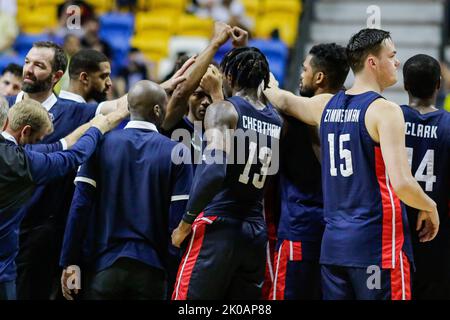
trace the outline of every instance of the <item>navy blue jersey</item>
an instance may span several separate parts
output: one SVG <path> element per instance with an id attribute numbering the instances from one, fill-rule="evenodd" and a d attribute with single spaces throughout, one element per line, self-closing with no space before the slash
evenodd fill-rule
<path id="1" fill-rule="evenodd" d="M 281 239 L 295 241 L 321 241 L 324 226 L 323 215 L 323 203 L 321 173 L 321 166 L 315 154 L 312 146 L 313 140 L 311 136 L 314 133 L 309 126 L 291 117 L 286 117 L 284 123 L 285 127 L 281 142 L 281 168 L 280 182 L 281 204 L 281 213 L 278 230 L 278 238 Z"/>
<path id="2" fill-rule="evenodd" d="M 65 177 L 60 178 L 44 186 L 39 186 L 35 191 L 32 198 L 21 208 L 26 216 L 22 224 L 22 231 L 26 230 L 42 224 L 50 218 L 60 226 L 64 225 L 66 216 L 69 209 L 74 189 L 73 180 L 76 172 L 72 172 Z M 54 143 L 68 135 L 81 125 L 89 121 L 95 116 L 97 109 L 97 104 L 92 104 L 80 103 L 70 100 L 58 98 L 53 95 L 46 100 L 50 101 L 52 99 L 51 103 L 44 102 L 42 105 L 48 109 L 54 126 L 54 131 L 42 140 L 43 144 Z M 11 106 L 22 98 L 20 97 L 7 97 Z"/>
<path id="3" fill-rule="evenodd" d="M 234 107 L 238 115 L 237 127 L 234 133 L 234 145 L 228 158 L 225 181 L 221 190 L 206 207 L 204 211 L 205 216 L 217 215 L 232 216 L 240 218 L 251 217 L 262 217 L 262 201 L 264 193 L 264 188 L 267 175 L 277 173 L 279 166 L 279 143 L 282 121 L 280 116 L 272 105 L 268 104 L 264 109 L 258 110 L 243 98 L 235 96 L 227 99 Z"/>
<path id="4" fill-rule="evenodd" d="M 48 182 L 52 179 L 63 176 L 74 169 L 89 157 L 95 149 L 95 145 L 102 135 L 97 128 L 91 128 L 86 133 L 70 150 L 45 154 L 29 150 L 15 145 L 12 141 L 6 140 L 0 134 L 0 258 L 0 282 L 15 280 L 16 272 L 14 261 L 19 249 L 19 225 L 24 217 L 24 211 L 16 211 L 25 201 L 31 197 L 37 186 Z"/>
<path id="5" fill-rule="evenodd" d="M 404 206 L 394 192 L 387 173 L 379 144 L 374 142 L 370 136 L 365 125 L 365 117 L 368 107 L 377 99 L 382 98 L 378 93 L 368 92 L 357 95 L 348 95 L 341 91 L 329 101 L 322 115 L 320 130 L 322 157 L 322 174 L 324 201 L 324 216 L 326 225 L 323 237 L 321 253 L 321 263 L 333 265 L 353 267 L 366 267 L 372 265 L 395 269 L 403 251 L 412 262 L 412 256 L 408 222 Z"/>
<path id="6" fill-rule="evenodd" d="M 162 130 L 161 133 L 170 138 L 176 141 L 184 143 L 187 147 L 191 149 L 191 161 L 193 165 L 194 173 L 197 164 L 201 162 L 202 148 L 203 141 L 202 136 L 203 127 L 201 122 L 198 122 L 199 126 L 195 125 L 189 120 L 187 116 L 185 116 L 171 129 L 166 131 Z"/>
<path id="7" fill-rule="evenodd" d="M 82 182 L 95 186 L 94 198 L 85 200 L 85 195 L 78 193 L 79 199 L 74 198 L 66 227 L 62 254 L 60 264 L 64 266 L 71 264 L 80 264 L 80 251 L 80 244 L 84 239 L 88 239 L 86 247 L 82 249 L 89 257 L 83 257 L 82 262 L 88 262 L 94 271 L 100 271 L 110 266 L 120 257 L 132 258 L 158 268 L 165 268 L 170 240 L 170 232 L 179 222 L 184 212 L 184 208 L 173 217 L 169 211 L 176 202 L 187 201 L 192 181 L 192 168 L 190 164 L 179 163 L 178 160 L 190 158 L 189 151 L 183 144 L 177 143 L 160 134 L 150 127 L 148 122 L 130 121 L 124 129 L 114 131 L 105 136 L 95 154 L 79 171 L 76 180 L 78 185 Z M 83 216 L 91 214 L 93 215 L 83 223 L 89 226 L 83 230 L 78 228 Z M 81 202 L 93 202 L 93 211 Z M 77 210 L 86 210 L 89 212 L 77 212 Z M 86 237 L 79 233 L 86 232 Z"/>
<path id="8" fill-rule="evenodd" d="M 436 202 L 440 220 L 439 230 L 435 239 L 426 243 L 419 243 L 417 233 L 412 231 L 415 257 L 418 271 L 425 271 L 420 274 L 440 279 L 445 274 L 448 280 L 450 276 L 450 255 L 448 251 L 450 247 L 450 213 L 449 209 L 450 191 L 450 114 L 444 110 L 438 110 L 430 113 L 422 114 L 407 105 L 400 106 L 404 114 L 406 126 L 406 145 L 413 175 L 425 192 L 429 196 Z M 415 228 L 418 214 L 418 210 L 407 206 L 408 216 L 411 222 L 411 228 Z"/>

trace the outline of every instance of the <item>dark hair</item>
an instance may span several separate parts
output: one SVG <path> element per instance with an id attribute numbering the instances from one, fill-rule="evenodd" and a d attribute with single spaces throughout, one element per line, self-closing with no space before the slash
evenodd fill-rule
<path id="1" fill-rule="evenodd" d="M 342 88 L 349 72 L 349 66 L 345 48 L 334 43 L 330 43 L 326 44 L 314 45 L 308 53 L 312 56 L 311 63 L 314 73 L 321 71 L 325 74 L 328 86 L 331 89 L 338 89 Z"/>
<path id="2" fill-rule="evenodd" d="M 405 63 L 403 69 L 404 85 L 406 90 L 414 97 L 424 99 L 431 98 L 438 87 L 440 82 L 441 71 L 439 62 L 432 57 L 424 54 L 418 54 L 408 59 Z"/>
<path id="3" fill-rule="evenodd" d="M 355 73 L 360 71 L 364 68 L 364 64 L 365 60 L 369 54 L 378 55 L 383 41 L 390 38 L 390 33 L 386 31 L 378 29 L 373 29 L 367 28 L 361 30 L 357 33 L 351 37 L 347 46 L 346 50 L 348 59 L 350 66 Z"/>
<path id="4" fill-rule="evenodd" d="M 264 89 L 267 88 L 270 77 L 270 71 L 268 62 L 264 54 L 258 49 L 254 47 L 241 47 L 239 48 L 235 48 L 228 52 L 223 59 L 220 65 L 222 71 L 225 76 L 231 76 L 231 85 L 233 88 L 236 84 L 240 88 L 251 88 L 256 89 L 264 81 Z"/>
<path id="5" fill-rule="evenodd" d="M 12 73 L 15 76 L 21 78 L 23 73 L 23 69 L 22 66 L 19 65 L 14 63 L 11 63 L 6 66 L 7 67 L 3 70 L 2 75 L 3 75 L 8 72 Z"/>
<path id="6" fill-rule="evenodd" d="M 52 69 L 55 73 L 56 72 L 60 70 L 64 72 L 66 71 L 68 61 L 66 56 L 63 50 L 60 46 L 53 42 L 49 41 L 38 41 L 34 43 L 33 42 L 33 47 L 40 48 L 49 48 L 53 49 L 54 53 L 54 55 L 53 59 L 51 63 Z"/>
<path id="7" fill-rule="evenodd" d="M 99 64 L 103 62 L 109 62 L 108 58 L 102 53 L 98 51 L 91 49 L 82 49 L 72 56 L 69 67 L 69 77 L 76 80 L 81 72 L 85 72 L 90 73 L 100 71 Z"/>

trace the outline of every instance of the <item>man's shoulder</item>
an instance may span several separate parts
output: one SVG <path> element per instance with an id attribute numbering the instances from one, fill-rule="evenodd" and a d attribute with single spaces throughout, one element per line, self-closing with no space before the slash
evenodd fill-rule
<path id="1" fill-rule="evenodd" d="M 180 142 L 172 140 L 168 137 L 160 133 L 155 133 L 153 139 L 152 143 L 160 154 L 162 156 L 171 156 L 174 154 L 178 154 L 183 155 L 190 154 L 190 150 L 187 146 Z"/>
<path id="2" fill-rule="evenodd" d="M 135 142 L 153 144 L 161 144 L 169 147 L 176 145 L 177 143 L 161 133 L 153 131 L 145 130 L 141 130 L 122 129 L 118 130 L 114 130 L 108 133 L 104 137 L 104 141 L 112 142 L 129 140 L 131 143 Z M 140 137 L 136 139 L 136 133 Z"/>
<path id="3" fill-rule="evenodd" d="M 7 140 L 0 137 L 0 161 L 2 164 L 0 167 L 7 168 L 11 170 L 15 170 L 20 167 L 26 162 L 25 151 L 22 147 L 18 146 L 11 142 Z"/>
<path id="4" fill-rule="evenodd" d="M 234 123 L 238 121 L 239 115 L 235 104 L 227 100 L 216 102 L 212 104 L 206 109 L 205 120 L 204 119 L 205 125 L 208 123 L 210 124 L 219 123 Z"/>
<path id="5" fill-rule="evenodd" d="M 400 115 L 404 120 L 404 110 L 396 103 L 392 101 L 387 100 L 381 97 L 376 99 L 370 103 L 367 109 L 366 118 L 375 118 L 380 120 L 390 118 L 398 118 Z"/>
<path id="6" fill-rule="evenodd" d="M 56 102 L 55 105 L 66 106 L 70 106 L 82 108 L 89 107 L 91 107 L 95 108 L 99 105 L 96 103 L 94 103 L 80 102 L 69 99 L 58 97 Z"/>

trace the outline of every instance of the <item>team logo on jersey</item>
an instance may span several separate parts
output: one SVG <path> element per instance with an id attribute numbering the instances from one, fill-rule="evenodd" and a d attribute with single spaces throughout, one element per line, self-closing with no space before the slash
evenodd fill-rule
<path id="1" fill-rule="evenodd" d="M 54 118 L 55 118 L 53 114 L 49 112 L 50 113 L 48 113 L 50 118 L 52 122 L 54 122 Z"/>

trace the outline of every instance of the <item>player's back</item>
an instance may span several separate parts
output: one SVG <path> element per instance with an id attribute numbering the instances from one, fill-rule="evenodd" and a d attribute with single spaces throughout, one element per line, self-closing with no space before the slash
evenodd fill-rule
<path id="1" fill-rule="evenodd" d="M 233 139 L 233 145 L 228 159 L 225 182 L 221 190 L 206 207 L 204 211 L 204 216 L 215 215 L 230 216 L 239 218 L 254 217 L 262 217 L 262 200 L 267 175 L 276 173 L 276 168 L 279 164 L 279 143 L 282 121 L 280 116 L 271 104 L 267 104 L 265 108 L 259 110 L 241 97 L 235 96 L 227 99 L 234 107 L 238 115 L 238 120 Z"/>
<path id="2" fill-rule="evenodd" d="M 382 155 L 380 145 L 371 138 L 365 125 L 366 111 L 373 102 L 381 97 L 377 92 L 367 92 L 356 95 L 347 95 L 344 91 L 340 91 L 328 103 L 323 113 L 320 127 L 322 146 L 322 174 L 324 201 L 324 215 L 326 226 L 322 244 L 321 263 L 353 267 L 364 267 L 375 265 L 393 269 L 404 251 L 412 260 L 409 239 L 406 212 L 391 186 Z"/>
<path id="3" fill-rule="evenodd" d="M 154 131 L 132 128 L 127 128 L 122 130 L 114 131 L 106 135 L 100 146 L 92 167 L 87 169 L 95 174 L 97 185 L 97 211 L 95 225 L 95 251 L 97 255 L 96 266 L 101 267 L 120 252 L 137 251 L 142 255 L 144 261 L 153 264 L 161 258 L 166 250 L 169 239 L 168 229 L 169 219 L 169 208 L 177 174 L 172 157 L 172 151 L 179 146 L 181 153 L 186 152 L 185 157 L 190 158 L 187 148 Z"/>
<path id="4" fill-rule="evenodd" d="M 281 146 L 280 184 L 281 202 L 281 214 L 278 229 L 278 237 L 284 239 L 296 241 L 320 241 L 323 233 L 323 202 L 321 176 L 321 165 L 314 152 L 313 145 L 314 138 L 317 133 L 316 128 L 312 128 L 305 124 L 291 117 L 284 117 L 284 125 Z"/>
<path id="5" fill-rule="evenodd" d="M 405 141 L 408 153 L 408 157 L 413 175 L 426 193 L 436 202 L 440 219 L 439 232 L 434 240 L 425 244 L 420 244 L 416 233 L 413 233 L 413 241 L 415 249 L 415 257 L 418 271 L 430 270 L 430 272 L 422 273 L 432 277 L 441 277 L 444 271 L 450 278 L 450 255 L 446 253 L 450 247 L 450 207 L 449 203 L 450 199 L 450 113 L 444 110 L 438 110 L 424 114 L 406 105 L 401 106 L 405 119 L 406 128 L 405 133 Z M 412 228 L 416 225 L 418 210 L 407 206 L 408 215 Z"/>

